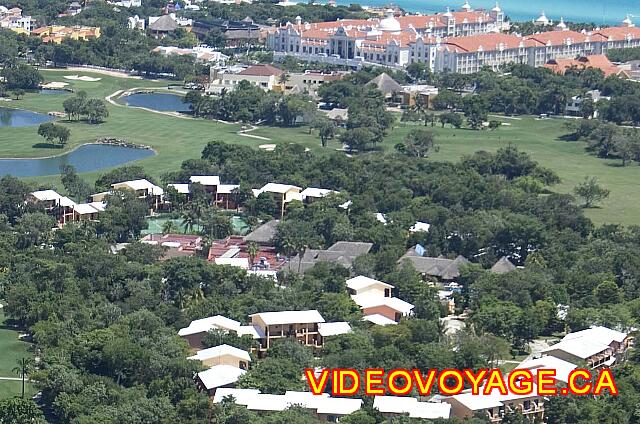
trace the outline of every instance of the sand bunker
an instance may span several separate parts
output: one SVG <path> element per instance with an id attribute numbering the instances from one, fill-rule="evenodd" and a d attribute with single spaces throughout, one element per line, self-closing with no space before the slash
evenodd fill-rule
<path id="1" fill-rule="evenodd" d="M 258 146 L 259 148 L 264 150 L 267 151 L 274 151 L 276 147 L 276 144 L 263 144 Z"/>
<path id="2" fill-rule="evenodd" d="M 69 83 L 61 82 L 48 82 L 50 83 L 42 84 L 41 88 L 46 89 L 61 89 L 69 85 Z"/>
<path id="3" fill-rule="evenodd" d="M 96 82 L 101 80 L 101 78 L 96 78 L 87 76 L 69 75 L 68 76 L 64 76 L 65 79 L 72 80 L 77 80 L 87 82 Z"/>

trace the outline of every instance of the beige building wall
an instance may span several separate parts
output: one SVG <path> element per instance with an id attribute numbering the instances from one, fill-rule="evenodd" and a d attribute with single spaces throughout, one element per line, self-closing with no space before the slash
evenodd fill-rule
<path id="1" fill-rule="evenodd" d="M 212 367 L 216 365 L 229 365 L 237 368 L 244 369 L 248 369 L 248 364 L 246 360 L 237 357 L 237 356 L 226 354 L 216 357 L 207 359 L 201 361 L 203 365 L 208 367 Z"/>

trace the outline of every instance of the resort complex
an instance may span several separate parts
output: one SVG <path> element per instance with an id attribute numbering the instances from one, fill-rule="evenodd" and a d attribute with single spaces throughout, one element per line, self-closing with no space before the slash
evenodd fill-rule
<path id="1" fill-rule="evenodd" d="M 432 72 L 452 72 L 464 74 L 472 74 L 487 66 L 495 70 L 506 64 L 513 63 L 539 67 L 552 60 L 607 53 L 611 49 L 640 47 L 640 28 L 636 28 L 627 17 L 620 26 L 578 32 L 570 30 L 563 21 L 550 31 L 543 27 L 541 32 L 526 36 L 509 32 L 510 24 L 505 19 L 505 14 L 499 5 L 489 11 L 475 10 L 467 3 L 460 12 L 446 12 L 433 15 L 402 15 L 396 17 L 393 10 L 389 9 L 385 17 L 362 20 L 340 20 L 333 22 L 309 23 L 300 18 L 293 23 L 270 29 L 266 41 L 267 47 L 275 52 L 276 56 L 292 56 L 300 60 L 341 64 L 349 66 L 361 66 L 365 64 L 375 64 L 393 67 L 403 67 L 416 62 L 425 63 Z"/>
<path id="2" fill-rule="evenodd" d="M 195 0 L 21 1 L 0 6 L 0 424 L 534 424 L 638 424 L 640 417 L 640 357 L 636 342 L 640 320 L 640 35 L 631 1 L 545 2 L 546 13 L 526 2 L 492 3 L 403 1 L 375 6 L 334 0 L 310 1 Z"/>

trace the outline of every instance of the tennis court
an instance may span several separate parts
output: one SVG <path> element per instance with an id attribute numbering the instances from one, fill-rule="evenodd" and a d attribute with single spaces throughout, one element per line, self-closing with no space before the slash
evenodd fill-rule
<path id="1" fill-rule="evenodd" d="M 174 231 L 180 234 L 184 234 L 188 233 L 185 225 L 183 219 L 179 218 L 172 219 L 170 218 L 153 218 L 148 220 L 148 228 L 140 232 L 144 235 L 151 234 L 162 234 L 164 225 L 169 221 L 173 222 Z M 233 234 L 238 235 L 245 235 L 250 231 L 250 227 L 241 216 L 233 216 L 231 219 Z M 194 225 L 190 233 L 199 233 L 202 229 L 202 225 Z"/>

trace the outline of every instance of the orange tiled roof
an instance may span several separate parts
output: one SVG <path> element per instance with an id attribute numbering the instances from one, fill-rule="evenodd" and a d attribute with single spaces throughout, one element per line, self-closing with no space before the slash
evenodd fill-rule
<path id="1" fill-rule="evenodd" d="M 610 27 L 608 28 L 604 28 L 595 32 L 596 36 L 598 34 L 602 36 L 606 39 L 610 38 L 617 41 L 624 40 L 629 36 L 636 39 L 640 37 L 640 27 Z"/>
<path id="2" fill-rule="evenodd" d="M 557 30 L 555 31 L 549 31 L 528 36 L 527 39 L 539 45 L 546 45 L 550 44 L 556 46 L 566 44 L 568 39 L 573 44 L 586 42 L 588 35 L 579 32 L 568 30 Z"/>
<path id="3" fill-rule="evenodd" d="M 569 69 L 575 67 L 579 69 L 592 68 L 596 68 L 602 70 L 605 76 L 618 75 L 625 72 L 622 69 L 615 65 L 604 55 L 590 55 L 574 59 L 557 59 L 550 61 L 544 65 L 547 68 L 558 74 L 563 75 Z"/>
<path id="4" fill-rule="evenodd" d="M 524 39 L 517 36 L 508 34 L 482 34 L 480 35 L 457 37 L 453 37 L 446 39 L 444 43 L 448 48 L 461 52 L 475 52 L 480 50 L 481 48 L 486 51 L 493 50 L 502 45 L 504 49 L 512 49 L 519 48 Z"/>

